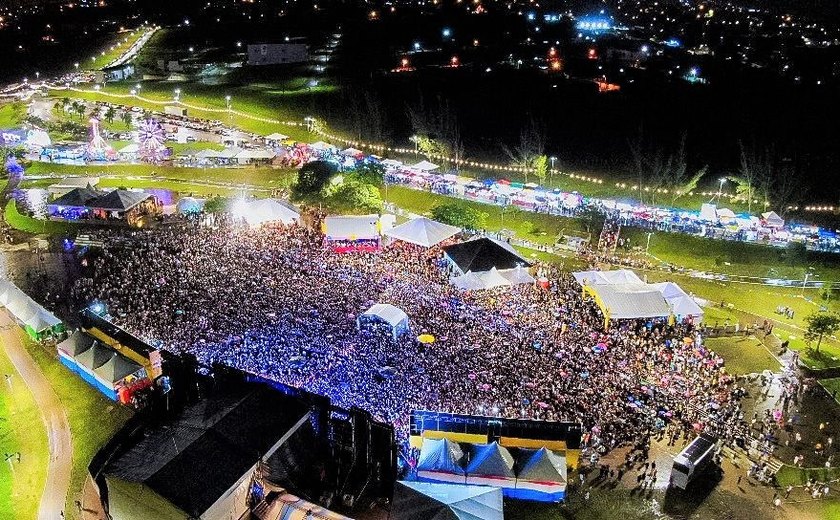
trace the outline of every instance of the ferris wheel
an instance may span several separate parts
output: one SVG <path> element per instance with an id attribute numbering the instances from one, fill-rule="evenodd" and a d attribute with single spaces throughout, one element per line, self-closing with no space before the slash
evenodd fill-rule
<path id="1" fill-rule="evenodd" d="M 156 162 L 161 160 L 165 157 L 167 150 L 165 146 L 165 135 L 162 125 L 155 119 L 150 118 L 142 121 L 139 126 L 138 134 L 140 157 L 144 160 L 151 162 Z"/>

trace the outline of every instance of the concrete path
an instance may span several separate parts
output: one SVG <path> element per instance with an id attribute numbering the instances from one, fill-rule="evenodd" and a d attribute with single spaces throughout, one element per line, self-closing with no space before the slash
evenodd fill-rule
<path id="1" fill-rule="evenodd" d="M 4 310 L 0 315 L 0 342 L 24 382 L 33 394 L 36 403 L 40 410 L 47 432 L 50 456 L 45 486 L 38 512 L 38 520 L 56 520 L 62 518 L 69 486 L 72 466 L 72 454 L 70 428 L 65 411 L 49 382 L 25 348 L 21 340 L 22 331 Z"/>

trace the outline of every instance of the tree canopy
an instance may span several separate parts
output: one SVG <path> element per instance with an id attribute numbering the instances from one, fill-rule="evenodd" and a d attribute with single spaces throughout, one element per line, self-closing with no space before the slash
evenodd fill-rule
<path id="1" fill-rule="evenodd" d="M 320 196 L 322 191 L 336 173 L 336 168 L 332 164 L 325 161 L 314 161 L 304 165 L 298 172 L 298 176 L 297 181 L 292 189 L 292 200 L 301 201 Z"/>
<path id="2" fill-rule="evenodd" d="M 833 334 L 840 329 L 840 315 L 834 313 L 824 312 L 815 312 L 805 318 L 807 326 L 805 335 L 805 339 L 810 342 L 817 341 L 815 349 L 819 353 L 819 347 L 824 336 Z"/>

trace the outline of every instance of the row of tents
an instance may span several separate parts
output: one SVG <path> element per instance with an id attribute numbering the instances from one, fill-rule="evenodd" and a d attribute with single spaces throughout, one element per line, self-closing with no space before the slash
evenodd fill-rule
<path id="1" fill-rule="evenodd" d="M 3 278 L 0 282 L 0 304 L 6 309 L 33 340 L 41 340 L 51 336 L 60 335 L 64 330 L 64 326 L 61 320 L 36 302 L 13 283 Z"/>
<path id="2" fill-rule="evenodd" d="M 151 384 L 144 368 L 139 364 L 117 352 L 112 348 L 84 332 L 77 330 L 57 345 L 57 349 L 60 361 L 84 380 L 112 400 L 121 402 L 125 404 L 130 402 L 132 393 L 137 390 Z"/>
<path id="3" fill-rule="evenodd" d="M 441 482 L 499 487 L 507 497 L 550 502 L 562 501 L 565 496 L 567 481 L 567 466 L 565 456 L 544 447 L 537 449 L 516 449 L 516 456 L 497 442 L 486 444 L 468 444 L 466 452 L 457 442 L 444 438 L 440 439 L 424 439 L 417 465 L 417 478 L 422 481 Z"/>

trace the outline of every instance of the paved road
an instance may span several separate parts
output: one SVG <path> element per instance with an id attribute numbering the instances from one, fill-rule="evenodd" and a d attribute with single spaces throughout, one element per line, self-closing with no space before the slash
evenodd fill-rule
<path id="1" fill-rule="evenodd" d="M 44 492 L 41 499 L 38 516 L 38 520 L 56 520 L 61 518 L 61 513 L 64 509 L 67 492 L 69 487 L 72 464 L 72 455 L 70 429 L 65 411 L 49 382 L 25 348 L 21 341 L 21 330 L 3 310 L 0 314 L 0 341 L 22 379 L 32 392 L 42 415 L 48 437 L 50 456 Z"/>

